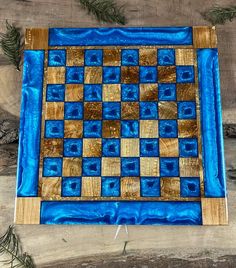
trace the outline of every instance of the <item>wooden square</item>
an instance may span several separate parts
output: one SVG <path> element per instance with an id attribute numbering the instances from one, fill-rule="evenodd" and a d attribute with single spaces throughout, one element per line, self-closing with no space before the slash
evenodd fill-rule
<path id="1" fill-rule="evenodd" d="M 121 113 L 121 118 L 124 119 L 139 119 L 139 102 L 122 102 Z"/>
<path id="2" fill-rule="evenodd" d="M 176 67 L 174 66 L 158 66 L 158 82 L 161 83 L 175 83 L 176 81 Z"/>
<path id="3" fill-rule="evenodd" d="M 122 66 L 121 69 L 121 83 L 130 84 L 128 83 L 134 84 L 132 83 L 136 84 L 139 83 L 139 67 L 137 66 L 133 66 L 129 67 L 125 66 Z"/>
<path id="4" fill-rule="evenodd" d="M 47 84 L 64 84 L 65 82 L 65 67 L 48 67 L 47 70 Z"/>
<path id="5" fill-rule="evenodd" d="M 140 176 L 150 176 L 152 177 L 159 176 L 159 158 L 155 157 L 141 157 L 140 160 Z"/>
<path id="6" fill-rule="evenodd" d="M 81 84 L 67 84 L 66 87 L 65 97 L 65 101 L 74 102 L 83 101 L 83 85 Z"/>
<path id="7" fill-rule="evenodd" d="M 44 139 L 42 148 L 42 152 L 44 157 L 59 157 L 63 155 L 63 139 Z"/>
<path id="8" fill-rule="evenodd" d="M 64 119 L 64 102 L 46 102 L 45 115 L 45 119 L 48 120 L 48 119 L 53 120 L 60 120 Z"/>
<path id="9" fill-rule="evenodd" d="M 84 83 L 87 84 L 102 84 L 102 67 L 85 67 L 84 70 L 85 68 Z"/>
<path id="10" fill-rule="evenodd" d="M 82 177 L 82 181 L 81 194 L 82 197 L 97 197 L 101 196 L 101 177 Z"/>
<path id="11" fill-rule="evenodd" d="M 140 155 L 139 143 L 139 139 L 128 138 L 126 139 L 121 139 L 121 156 L 124 157 L 139 157 Z"/>
<path id="12" fill-rule="evenodd" d="M 194 54 L 194 50 L 192 49 L 187 49 L 183 48 L 185 49 L 176 49 L 175 52 L 176 61 L 176 65 L 194 65 L 194 58 L 195 60 Z"/>
<path id="13" fill-rule="evenodd" d="M 110 100 L 110 102 L 115 101 L 120 101 L 121 99 L 121 91 L 120 84 L 104 84 L 103 87 L 103 101 L 109 102 Z"/>
<path id="14" fill-rule="evenodd" d="M 195 120 L 178 120 L 178 137 L 183 138 L 190 138 L 197 137 L 198 135 L 198 128 L 197 121 Z"/>
<path id="15" fill-rule="evenodd" d="M 155 84 L 141 84 L 139 85 L 140 89 L 140 101 L 157 101 L 158 99 L 158 84 L 154 83 Z"/>
<path id="16" fill-rule="evenodd" d="M 158 111 L 159 119 L 177 119 L 177 102 L 167 101 L 161 101 L 159 102 L 158 103 Z"/>
<path id="17" fill-rule="evenodd" d="M 160 157 L 178 157 L 179 155 L 179 150 L 178 139 L 176 138 L 160 138 L 159 141 L 159 147 Z"/>
<path id="18" fill-rule="evenodd" d="M 139 65 L 146 66 L 152 66 L 157 65 L 157 49 L 153 48 L 155 49 L 149 48 L 143 48 L 139 49 Z"/>
<path id="19" fill-rule="evenodd" d="M 201 198 L 202 214 L 203 225 L 228 225 L 228 219 L 227 202 L 226 198 Z"/>
<path id="20" fill-rule="evenodd" d="M 140 138 L 157 138 L 158 136 L 158 121 L 156 120 L 140 120 Z"/>
<path id="21" fill-rule="evenodd" d="M 116 48 L 112 49 L 104 49 L 103 52 L 103 65 L 106 66 L 120 66 L 121 64 L 121 56 L 120 54 L 121 50 Z"/>
<path id="22" fill-rule="evenodd" d="M 121 197 L 124 198 L 136 198 L 140 197 L 140 178 L 138 177 L 122 177 L 121 180 Z"/>
<path id="23" fill-rule="evenodd" d="M 103 120 L 102 123 L 102 134 L 103 138 L 120 138 L 120 121 L 118 120 Z"/>
<path id="24" fill-rule="evenodd" d="M 180 177 L 199 177 L 199 159 L 197 158 L 179 158 L 179 163 Z"/>
<path id="25" fill-rule="evenodd" d="M 195 101 L 196 99 L 196 93 L 197 89 L 195 84 L 189 83 L 180 83 L 178 84 L 177 85 L 177 101 Z"/>
<path id="26" fill-rule="evenodd" d="M 102 119 L 102 103 L 100 102 L 85 102 L 84 105 L 84 119 L 87 120 Z"/>
<path id="27" fill-rule="evenodd" d="M 77 176 L 81 176 L 82 170 L 82 159 L 80 158 L 63 158 L 63 176 L 70 177 Z"/>
<path id="28" fill-rule="evenodd" d="M 61 179 L 60 177 L 57 177 L 53 178 L 43 178 L 41 181 L 41 197 L 44 199 L 48 200 L 57 199 L 61 197 Z"/>
<path id="29" fill-rule="evenodd" d="M 216 48 L 217 46 L 217 39 L 215 29 L 215 27 L 207 26 L 194 26 L 193 29 L 193 42 L 194 48 Z"/>
<path id="30" fill-rule="evenodd" d="M 20 198 L 22 197 L 17 197 L 16 200 L 16 205 L 15 218 L 14 220 L 15 224 L 40 224 L 40 216 L 41 198 L 39 197 L 30 197 L 24 198 L 26 197 Z"/>
<path id="31" fill-rule="evenodd" d="M 83 157 L 101 157 L 102 155 L 102 141 L 101 139 L 93 138 L 84 138 L 83 141 Z"/>
<path id="32" fill-rule="evenodd" d="M 176 198 L 180 196 L 180 179 L 177 177 L 172 177 L 168 178 L 161 178 L 161 197 L 168 198 L 166 199 L 173 200 L 173 198 Z"/>
<path id="33" fill-rule="evenodd" d="M 78 48 L 67 48 L 67 57 L 66 55 L 67 64 L 65 65 L 70 66 L 83 66 L 84 64 L 84 49 Z"/>
<path id="34" fill-rule="evenodd" d="M 64 123 L 64 137 L 67 138 L 82 138 L 83 136 L 83 121 L 81 120 L 65 120 Z"/>
<path id="35" fill-rule="evenodd" d="M 120 158 L 112 157 L 111 158 L 107 157 L 103 157 L 102 160 L 102 176 L 120 176 L 120 171 L 121 167 Z"/>
<path id="36" fill-rule="evenodd" d="M 25 36 L 25 44 L 24 49 L 36 50 L 38 49 L 47 50 L 48 48 L 48 28 L 33 28 L 29 29 L 26 29 Z"/>

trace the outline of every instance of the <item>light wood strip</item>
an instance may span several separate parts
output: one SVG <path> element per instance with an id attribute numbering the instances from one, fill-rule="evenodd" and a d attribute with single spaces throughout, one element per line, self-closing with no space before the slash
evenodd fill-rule
<path id="1" fill-rule="evenodd" d="M 217 46 L 217 39 L 215 31 L 215 27 L 201 26 L 194 26 L 193 29 L 193 42 L 194 48 L 216 48 Z"/>
<path id="2" fill-rule="evenodd" d="M 25 197 L 21 198 L 19 196 L 16 200 L 15 221 L 14 219 L 15 224 L 39 224 L 40 222 L 40 210 L 41 198 L 39 197 L 32 197 L 34 198 L 29 197 Z"/>
<path id="3" fill-rule="evenodd" d="M 228 223 L 228 219 L 227 202 L 226 198 L 203 198 L 201 199 L 202 209 L 202 215 L 203 225 L 227 225 Z"/>
<path id="4" fill-rule="evenodd" d="M 43 49 L 47 50 L 48 48 L 48 29 L 40 28 L 28 28 L 30 29 L 26 29 L 25 36 L 25 45 L 24 49 L 32 49 L 34 50 Z"/>

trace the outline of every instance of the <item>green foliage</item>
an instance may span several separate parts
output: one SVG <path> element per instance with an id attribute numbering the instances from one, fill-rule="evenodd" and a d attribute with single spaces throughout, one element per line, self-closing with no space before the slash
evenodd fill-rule
<path id="1" fill-rule="evenodd" d="M 3 258 L 5 259 L 1 261 L 4 265 L 5 263 L 4 267 L 7 267 L 6 265 L 10 265 L 8 267 L 15 268 L 34 268 L 35 266 L 30 256 L 26 253 L 22 253 L 19 240 L 15 233 L 14 234 L 14 230 L 13 226 L 10 226 L 5 234 L 1 237 L 0 238 L 0 256 L 6 255 L 6 258 Z M 8 255 L 9 257 L 8 259 L 7 257 Z"/>
<path id="2" fill-rule="evenodd" d="M 118 7 L 114 0 L 79 0 L 80 4 L 86 9 L 87 9 L 89 14 L 91 13 L 96 17 L 98 21 L 101 21 L 111 23 L 113 22 L 124 25 L 126 23 L 126 19 L 123 13 L 124 11 L 124 6 Z"/>
<path id="3" fill-rule="evenodd" d="M 15 66 L 18 71 L 20 71 L 20 68 L 22 56 L 23 46 L 22 41 L 22 37 L 19 29 L 15 27 L 16 26 L 9 24 L 6 20 L 6 33 L 0 33 L 0 46 L 3 51 L 3 52 L 8 58 L 11 63 Z"/>
<path id="4" fill-rule="evenodd" d="M 227 7 L 214 7 L 203 13 L 202 14 L 202 15 L 206 20 L 210 22 L 214 25 L 220 24 L 224 24 L 227 21 L 232 21 L 236 16 L 236 6 L 231 6 Z"/>

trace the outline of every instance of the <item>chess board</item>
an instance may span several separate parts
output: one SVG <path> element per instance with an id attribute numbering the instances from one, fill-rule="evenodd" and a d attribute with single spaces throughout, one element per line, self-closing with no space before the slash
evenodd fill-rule
<path id="1" fill-rule="evenodd" d="M 15 223 L 22 224 L 180 224 L 214 225 L 227 224 L 227 214 L 219 86 L 218 59 L 215 30 L 210 27 L 183 27 L 167 28 L 144 28 L 30 29 L 26 31 L 24 59 L 22 100 Z"/>

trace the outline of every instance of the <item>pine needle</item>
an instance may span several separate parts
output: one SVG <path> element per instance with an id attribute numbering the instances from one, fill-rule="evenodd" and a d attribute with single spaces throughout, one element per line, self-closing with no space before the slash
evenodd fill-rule
<path id="1" fill-rule="evenodd" d="M 89 14 L 91 13 L 96 17 L 98 21 L 102 21 L 110 23 L 114 22 L 120 24 L 124 25 L 126 23 L 126 19 L 123 13 L 124 11 L 124 6 L 119 7 L 114 1 L 115 0 L 79 0 L 80 4 L 82 5 L 84 9 L 87 9 Z"/>
<path id="2" fill-rule="evenodd" d="M 22 37 L 20 31 L 20 30 L 13 25 L 9 24 L 6 20 L 6 33 L 0 33 L 0 46 L 2 50 L 5 55 L 9 60 L 16 68 L 19 72 L 20 70 L 23 48 Z"/>
<path id="3" fill-rule="evenodd" d="M 202 16 L 204 17 L 204 19 L 212 23 L 212 25 L 223 24 L 227 21 L 232 21 L 236 16 L 236 6 L 231 6 L 227 7 L 214 7 L 203 13 L 202 12 Z"/>
<path id="4" fill-rule="evenodd" d="M 4 255 L 8 256 L 9 254 L 9 258 L 2 261 L 0 260 L 3 264 L 8 264 L 12 268 L 35 268 L 35 266 L 31 257 L 26 253 L 21 254 L 23 253 L 22 252 L 19 240 L 14 231 L 14 230 L 13 226 L 9 226 L 9 227 L 6 233 L 1 237 L 0 238 L 0 256 Z"/>

